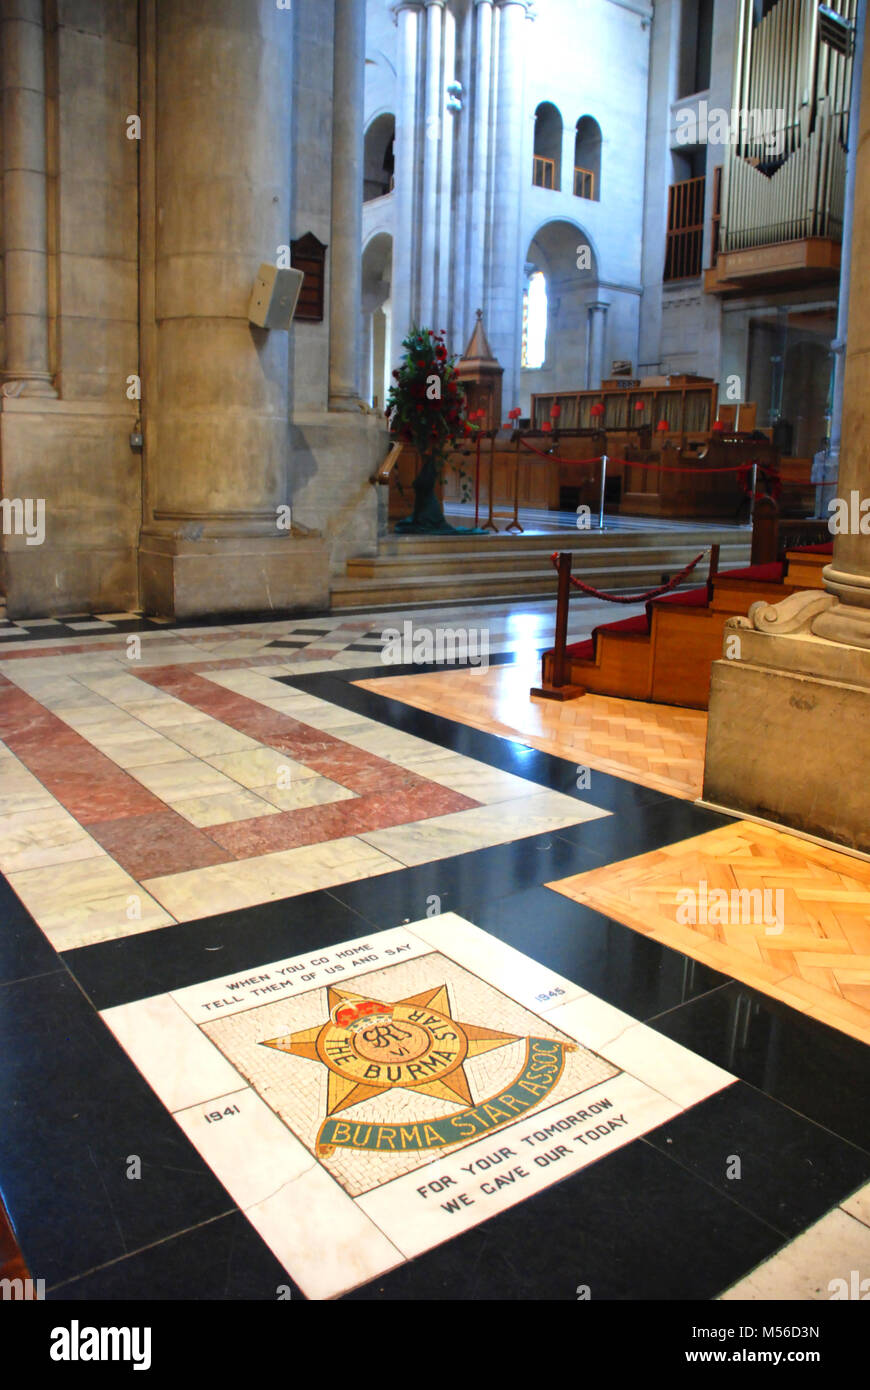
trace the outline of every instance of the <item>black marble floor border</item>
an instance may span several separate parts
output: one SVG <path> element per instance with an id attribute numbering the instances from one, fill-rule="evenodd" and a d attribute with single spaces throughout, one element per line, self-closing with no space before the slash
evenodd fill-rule
<path id="1" fill-rule="evenodd" d="M 354 688 L 364 672 L 289 677 L 287 683 L 536 781 L 615 811 L 600 820 L 246 910 L 217 915 L 57 955 L 4 880 L 0 885 L 0 1110 L 0 1186 L 30 1267 L 57 1299 L 247 1298 L 273 1300 L 286 1275 L 93 1010 L 392 927 L 425 915 L 432 896 L 497 937 L 737 1076 L 739 1081 L 650 1134 L 348 1296 L 352 1300 L 576 1299 L 576 1285 L 589 1285 L 594 1299 L 709 1299 L 728 1287 L 870 1177 L 870 1118 L 865 1118 L 870 1048 L 544 887 L 545 882 L 708 829 L 713 813 L 602 773 L 583 792 L 569 786 L 573 764 Z M 729 1184 L 723 1163 L 735 1151 L 745 1160 L 742 1185 Z M 131 1155 L 142 1160 L 143 1180 L 127 1177 Z"/>

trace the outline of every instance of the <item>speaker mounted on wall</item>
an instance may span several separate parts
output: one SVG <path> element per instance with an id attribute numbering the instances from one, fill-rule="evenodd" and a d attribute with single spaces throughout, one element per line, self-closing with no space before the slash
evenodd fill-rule
<path id="1" fill-rule="evenodd" d="M 288 330 L 292 322 L 303 286 L 304 275 L 301 270 L 290 268 L 282 269 L 268 263 L 262 263 L 252 291 L 248 314 L 250 322 L 259 327 L 275 330 Z"/>

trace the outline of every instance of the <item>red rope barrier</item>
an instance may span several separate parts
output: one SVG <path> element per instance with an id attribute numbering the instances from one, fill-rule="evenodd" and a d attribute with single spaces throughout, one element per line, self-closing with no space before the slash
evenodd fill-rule
<path id="1" fill-rule="evenodd" d="M 611 602 L 627 604 L 637 604 L 646 602 L 662 595 L 676 588 L 700 562 L 705 552 L 701 551 L 683 570 L 664 585 L 637 595 L 619 595 L 609 594 L 587 585 L 572 574 L 570 580 L 572 586 L 591 596 Z M 558 551 L 551 554 L 551 563 L 558 570 Z"/>

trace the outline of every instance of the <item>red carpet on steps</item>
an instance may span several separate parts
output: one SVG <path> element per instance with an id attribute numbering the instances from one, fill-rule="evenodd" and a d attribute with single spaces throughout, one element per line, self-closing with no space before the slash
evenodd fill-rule
<path id="1" fill-rule="evenodd" d="M 709 601 L 708 590 L 705 585 L 692 590 L 677 591 L 647 602 L 645 613 L 596 627 L 590 638 L 566 647 L 566 654 L 577 660 L 594 660 L 596 635 L 603 632 L 647 635 L 650 629 L 653 605 L 658 604 L 669 604 L 684 607 L 706 607 Z M 782 581 L 786 567 L 782 560 L 726 571 L 720 571 L 717 577 L 749 581 L 778 583 Z M 816 553 L 827 553 L 828 544 L 801 548 Z"/>

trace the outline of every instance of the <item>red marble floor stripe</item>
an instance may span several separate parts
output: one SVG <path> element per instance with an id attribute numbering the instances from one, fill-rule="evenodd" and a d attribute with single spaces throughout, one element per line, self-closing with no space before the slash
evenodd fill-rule
<path id="1" fill-rule="evenodd" d="M 213 683 L 186 667 L 156 667 L 135 673 L 144 681 L 156 686 L 238 730 L 360 795 L 381 791 L 406 791 L 436 785 L 423 777 L 333 736 Z M 465 797 L 462 804 L 451 809 L 466 809 L 480 804 Z"/>
<path id="2" fill-rule="evenodd" d="M 472 808 L 478 804 L 460 794 L 430 783 L 401 796 L 391 793 L 387 796 L 378 794 L 212 827 L 209 832 L 216 841 L 230 850 L 236 859 L 243 859 L 401 825 Z"/>
<path id="3" fill-rule="evenodd" d="M 114 858 L 116 849 L 123 849 L 124 858 L 132 860 L 137 854 L 143 857 L 141 822 L 146 820 L 159 834 L 159 843 L 165 847 L 174 835 L 188 857 L 185 867 L 228 861 L 232 857 L 114 763 L 27 694 L 12 686 L 0 689 L 0 737 L 27 768 Z M 117 826 L 130 817 L 137 821 L 126 833 Z"/>
<path id="4" fill-rule="evenodd" d="M 235 856 L 233 852 L 218 845 L 208 832 L 199 830 L 170 808 L 163 807 L 159 812 L 120 818 L 89 825 L 88 831 L 126 871 L 140 881 L 151 878 L 227 862 Z"/>
<path id="5" fill-rule="evenodd" d="M 104 650 L 118 650 L 126 639 L 127 634 L 119 634 L 117 638 L 110 642 L 95 642 L 88 644 L 66 642 L 49 647 L 35 650 L 20 650 L 17 642 L 15 650 L 6 651 L 0 640 L 0 661 L 4 662 L 18 659 L 33 659 L 52 656 Z M 34 641 L 40 640 L 34 637 Z"/>

